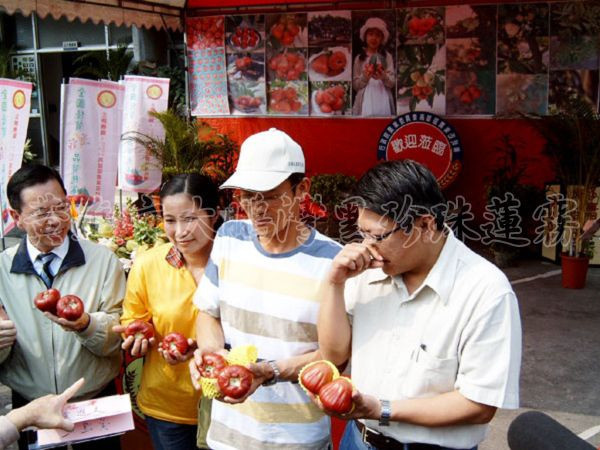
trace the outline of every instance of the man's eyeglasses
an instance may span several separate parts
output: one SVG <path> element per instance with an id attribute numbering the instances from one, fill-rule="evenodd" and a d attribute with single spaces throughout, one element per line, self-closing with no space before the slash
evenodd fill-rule
<path id="1" fill-rule="evenodd" d="M 277 194 L 264 195 L 263 193 L 259 192 L 254 193 L 250 194 L 249 193 L 241 192 L 238 195 L 238 200 L 243 207 L 250 206 L 250 207 L 264 202 L 265 204 L 270 205 L 274 203 L 279 200 L 288 198 L 292 200 L 294 196 L 297 184 L 291 185 L 291 192 L 287 191 Z"/>
<path id="2" fill-rule="evenodd" d="M 402 225 L 398 225 L 391 230 L 382 234 L 376 235 L 360 230 L 358 230 L 358 234 L 360 235 L 363 240 L 370 240 L 376 242 L 380 242 L 384 240 L 396 232 L 404 228 L 403 227 Z"/>
<path id="3" fill-rule="evenodd" d="M 272 204 L 281 199 L 285 196 L 289 196 L 291 194 L 288 192 L 282 192 L 284 193 L 274 194 L 266 196 L 261 193 L 256 193 L 252 195 L 241 193 L 238 197 L 239 201 L 242 206 L 253 206 L 261 203 Z"/>
<path id="4" fill-rule="evenodd" d="M 55 216 L 61 218 L 69 217 L 69 213 L 70 209 L 69 204 L 65 203 L 49 208 L 43 208 L 37 209 L 29 213 L 28 215 L 35 220 L 42 220 L 50 218 L 51 216 Z"/>

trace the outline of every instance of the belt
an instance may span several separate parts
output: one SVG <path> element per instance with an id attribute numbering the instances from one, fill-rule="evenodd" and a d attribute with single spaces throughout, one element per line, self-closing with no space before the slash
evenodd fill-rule
<path id="1" fill-rule="evenodd" d="M 365 426 L 362 422 L 355 421 L 356 426 L 361 433 L 363 442 L 367 443 L 377 448 L 382 450 L 389 449 L 403 449 L 403 444 L 400 442 L 392 438 L 378 432 L 370 429 Z"/>
<path id="2" fill-rule="evenodd" d="M 363 442 L 367 443 L 380 450 L 431 450 L 440 449 L 439 445 L 420 443 L 415 443 L 403 444 L 395 439 L 368 428 L 361 422 L 355 421 L 356 426 L 361 433 Z"/>

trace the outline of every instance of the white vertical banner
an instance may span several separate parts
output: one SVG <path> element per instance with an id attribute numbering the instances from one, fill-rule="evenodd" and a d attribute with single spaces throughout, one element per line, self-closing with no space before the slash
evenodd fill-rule
<path id="1" fill-rule="evenodd" d="M 61 86 L 61 121 L 60 166 L 67 193 L 76 203 L 86 200 L 91 202 L 88 213 L 107 215 L 112 213 L 116 187 L 118 146 L 120 137 L 120 114 L 125 90 L 119 83 L 107 81 L 99 81 L 71 78 L 68 84 Z"/>
<path id="2" fill-rule="evenodd" d="M 162 167 L 160 162 L 141 145 L 132 140 L 130 136 L 139 135 L 150 136 L 157 139 L 163 139 L 165 134 L 162 124 L 148 113 L 151 111 L 164 112 L 168 106 L 169 84 L 170 80 L 166 78 L 145 77 L 128 75 L 124 77 L 125 95 L 123 110 L 123 136 L 128 136 L 121 140 L 119 152 L 119 172 L 118 185 L 120 189 L 141 193 L 149 193 L 155 191 L 160 187 L 162 176 Z"/>
<path id="3" fill-rule="evenodd" d="M 31 83 L 9 79 L 0 79 L 0 176 L 1 190 L 0 194 L 1 204 L 1 216 L 2 224 L 0 230 L 2 236 L 16 226 L 9 215 L 9 206 L 6 191 L 7 183 L 11 175 L 21 167 L 30 113 L 32 85 Z"/>

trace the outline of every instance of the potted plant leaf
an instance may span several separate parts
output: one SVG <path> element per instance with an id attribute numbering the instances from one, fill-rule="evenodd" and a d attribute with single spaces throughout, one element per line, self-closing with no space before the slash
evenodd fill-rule
<path id="1" fill-rule="evenodd" d="M 175 174 L 188 173 L 203 173 L 211 176 L 218 181 L 225 178 L 227 174 L 222 169 L 222 165 L 214 163 L 222 157 L 226 156 L 236 150 L 236 145 L 227 135 L 221 134 L 205 122 L 194 120 L 189 120 L 179 115 L 174 111 L 170 109 L 163 112 L 153 111 L 149 113 L 161 123 L 164 129 L 164 138 L 158 138 L 138 132 L 127 132 L 122 139 L 130 139 L 143 146 L 162 165 L 163 180 Z"/>
<path id="2" fill-rule="evenodd" d="M 534 209 L 543 201 L 543 193 L 542 189 L 528 183 L 528 170 L 534 167 L 532 159 L 521 157 L 520 153 L 524 150 L 525 143 L 505 133 L 498 137 L 495 142 L 496 161 L 494 167 L 485 179 L 488 208 L 494 204 L 504 204 L 503 210 L 511 209 L 515 213 L 513 218 L 507 220 L 506 211 L 498 210 L 492 213 L 499 229 L 494 232 L 496 239 L 491 243 L 490 248 L 497 266 L 506 267 L 513 265 L 523 249 L 528 246 L 534 233 L 535 224 L 533 220 Z"/>
<path id="3" fill-rule="evenodd" d="M 204 121 L 190 120 L 178 114 L 172 108 L 162 112 L 151 111 L 149 114 L 155 118 L 162 124 L 165 133 L 163 138 L 159 138 L 138 132 L 127 132 L 121 139 L 129 139 L 146 148 L 161 166 L 163 183 L 174 175 L 188 173 L 201 173 L 211 177 L 218 184 L 224 181 L 233 171 L 235 155 L 237 155 L 237 145 L 227 135 L 219 133 Z M 159 212 L 158 196 L 154 196 L 153 200 L 155 204 L 155 209 Z"/>
<path id="4" fill-rule="evenodd" d="M 352 234 L 355 218 L 356 220 L 354 206 L 350 204 L 346 204 L 345 200 L 350 196 L 357 182 L 355 177 L 346 175 L 339 173 L 334 174 L 319 174 L 311 177 L 310 197 L 310 203 L 305 209 L 316 219 L 314 225 L 319 231 L 340 242 L 345 243 Z M 311 207 L 317 213 L 311 213 Z M 343 227 L 349 228 L 349 230 L 342 230 Z"/>
<path id="5" fill-rule="evenodd" d="M 563 286 L 571 288 L 583 288 L 586 275 L 592 248 L 582 237 L 584 225 L 597 206 L 593 203 L 598 201 L 595 194 L 597 188 L 600 184 L 600 116 L 592 105 L 579 97 L 570 97 L 560 112 L 555 115 L 545 116 L 532 119 L 530 123 L 535 127 L 546 140 L 544 152 L 552 162 L 559 181 L 563 187 L 566 203 L 563 232 L 561 241 L 563 252 L 562 256 Z"/>

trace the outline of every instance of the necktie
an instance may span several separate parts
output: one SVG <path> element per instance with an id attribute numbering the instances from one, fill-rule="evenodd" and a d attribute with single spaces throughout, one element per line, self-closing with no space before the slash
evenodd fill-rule
<path id="1" fill-rule="evenodd" d="M 40 275 L 42 279 L 49 289 L 52 285 L 52 281 L 53 283 L 54 276 L 51 271 L 50 266 L 52 262 L 56 256 L 54 253 L 50 252 L 51 253 L 43 253 L 38 255 L 38 259 L 42 261 L 43 265 L 42 271 Z"/>

